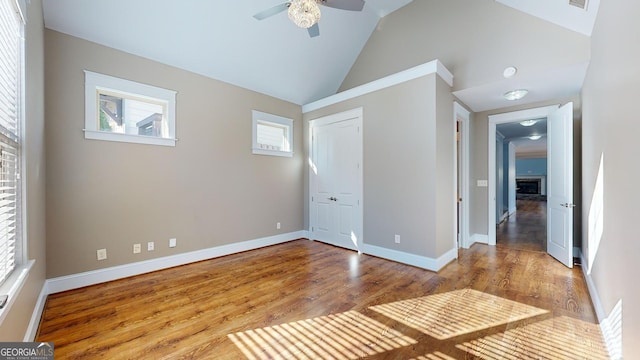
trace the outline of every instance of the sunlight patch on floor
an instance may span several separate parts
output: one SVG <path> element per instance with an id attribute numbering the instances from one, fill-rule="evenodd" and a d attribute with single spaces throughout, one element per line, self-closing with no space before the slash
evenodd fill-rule
<path id="1" fill-rule="evenodd" d="M 471 289 L 465 289 L 401 301 L 370 307 L 370 309 L 440 340 L 471 333 L 492 327 L 548 313 L 548 311 Z"/>
<path id="2" fill-rule="evenodd" d="M 417 341 L 355 311 L 349 311 L 343 313 L 310 319 L 258 329 L 235 333 L 227 335 L 245 355 L 249 360 L 268 359 L 336 359 L 341 360 L 356 359 L 377 354 L 418 343 Z"/>
<path id="3" fill-rule="evenodd" d="M 420 356 L 416 358 L 410 359 L 411 360 L 457 360 L 457 359 L 438 351 L 435 352 L 424 356 Z"/>
<path id="4" fill-rule="evenodd" d="M 485 360 L 522 359 L 546 359 L 569 360 L 587 359 L 594 360 L 605 360 L 610 358 L 606 352 L 601 334 L 598 325 L 563 316 L 525 325 L 500 333 L 456 345 L 459 349 Z"/>

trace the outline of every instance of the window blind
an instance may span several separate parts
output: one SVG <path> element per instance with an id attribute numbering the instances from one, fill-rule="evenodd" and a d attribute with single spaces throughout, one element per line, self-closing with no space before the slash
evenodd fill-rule
<path id="1" fill-rule="evenodd" d="M 274 150 L 281 151 L 289 151 L 286 145 L 287 129 L 281 125 L 268 122 L 258 122 L 257 127 L 257 140 L 258 146 L 262 149 Z"/>
<path id="2" fill-rule="evenodd" d="M 22 20 L 11 1 L 3 0 L 0 4 L 0 283 L 4 282 L 16 266 L 16 259 L 20 203 L 20 179 L 19 175 L 20 161 L 20 150 L 21 88 Z"/>

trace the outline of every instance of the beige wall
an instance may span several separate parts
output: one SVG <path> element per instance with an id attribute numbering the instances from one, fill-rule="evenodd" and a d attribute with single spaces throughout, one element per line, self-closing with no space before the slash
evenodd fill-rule
<path id="1" fill-rule="evenodd" d="M 342 91 L 438 58 L 455 76 L 453 89 L 458 90 L 481 84 L 503 80 L 502 73 L 505 67 L 517 64 L 520 74 L 534 74 L 544 69 L 587 62 L 589 58 L 589 38 L 585 36 L 539 19 L 503 5 L 493 0 L 421 0 L 413 2 L 382 19 L 339 89 Z"/>
<path id="2" fill-rule="evenodd" d="M 26 179 L 27 208 L 25 225 L 28 245 L 27 253 L 29 259 L 35 260 L 35 264 L 31 270 L 25 284 L 11 308 L 10 312 L 0 326 L 0 341 L 19 341 L 23 340 L 37 300 L 45 280 L 46 262 L 45 227 L 45 164 L 44 141 L 44 47 L 42 5 L 40 0 L 32 0 L 27 7 L 27 23 L 25 31 L 26 81 L 26 108 L 25 117 L 26 126 L 24 133 L 25 144 L 23 150 L 27 165 L 25 169 Z"/>
<path id="3" fill-rule="evenodd" d="M 46 29 L 47 195 L 47 278 L 55 277 L 217 246 L 302 230 L 303 225 L 301 111 L 296 105 L 53 31 Z M 177 146 L 168 147 L 110 142 L 84 139 L 84 69 L 177 91 Z M 251 118 L 253 109 L 294 119 L 294 158 L 251 155 Z M 96 261 L 96 249 L 107 248 L 108 260 Z M 143 253 L 134 255 L 131 248 L 134 243 L 143 243 Z M 150 241 L 157 242 L 155 251 L 147 253 L 145 244 Z M 177 237 L 178 247 L 168 249 L 168 238 Z M 276 222 L 281 222 L 282 228 L 276 231 Z"/>
<path id="4" fill-rule="evenodd" d="M 453 247 L 453 196 L 440 196 L 446 191 L 453 195 L 453 170 L 451 162 L 453 158 L 453 102 L 449 86 L 433 74 L 304 114 L 305 128 L 309 128 L 307 121 L 363 106 L 364 188 L 364 243 L 427 257 L 436 258 Z M 401 234 L 401 244 L 394 244 L 394 234 Z M 305 149 L 308 149 L 308 136 L 305 137 Z M 443 136 L 448 131 L 449 137 Z M 308 213 L 306 219 L 308 225 Z"/>
<path id="5" fill-rule="evenodd" d="M 583 251 L 585 255 L 596 253 L 590 275 L 598 291 L 605 315 L 609 316 L 615 305 L 622 299 L 623 353 L 625 359 L 640 359 L 640 289 L 634 282 L 638 269 L 638 257 L 640 253 L 637 224 L 640 211 L 640 194 L 636 191 L 640 175 L 637 158 L 640 154 L 637 145 L 637 138 L 640 131 L 636 105 L 639 96 L 640 70 L 638 63 L 640 56 L 640 25 L 637 20 L 640 9 L 640 3 L 621 0 L 602 1 L 592 37 L 592 47 L 591 62 L 583 88 L 583 205 L 581 209 L 583 218 Z M 602 156 L 603 156 L 604 206 L 599 210 L 592 201 Z M 597 213 L 602 210 L 604 217 L 604 230 L 598 248 L 593 245 L 597 240 L 593 223 L 589 221 L 589 215 Z"/>

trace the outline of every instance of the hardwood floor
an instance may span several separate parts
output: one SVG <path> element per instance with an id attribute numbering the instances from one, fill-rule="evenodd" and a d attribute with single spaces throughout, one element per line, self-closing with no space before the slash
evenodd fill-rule
<path id="1" fill-rule="evenodd" d="M 497 226 L 496 233 L 496 244 L 499 246 L 508 246 L 509 248 L 523 250 L 546 252 L 547 226 L 547 202 L 542 200 L 524 200 L 518 199 L 516 203 L 517 211 Z"/>
<path id="2" fill-rule="evenodd" d="M 608 359 L 581 271 L 567 268 L 545 254 L 477 244 L 467 250 L 460 250 L 459 258 L 437 273 L 307 240 L 296 241 L 52 295 L 48 298 L 36 341 L 54 341 L 56 359 L 358 359 L 409 359 L 424 360 L 477 359 Z"/>

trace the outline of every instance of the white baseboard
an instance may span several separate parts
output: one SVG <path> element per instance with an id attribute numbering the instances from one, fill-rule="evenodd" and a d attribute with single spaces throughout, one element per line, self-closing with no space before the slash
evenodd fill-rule
<path id="1" fill-rule="evenodd" d="M 392 249 L 385 248 L 368 244 L 363 244 L 362 252 L 366 254 L 375 256 L 394 261 L 414 266 L 428 270 L 437 272 L 450 262 L 457 258 L 457 249 L 453 248 L 441 256 L 436 259 L 432 258 L 408 253 Z"/>
<path id="2" fill-rule="evenodd" d="M 581 258 L 581 264 L 582 270 L 592 302 L 597 317 L 600 324 L 606 317 L 606 313 L 600 299 L 599 294 L 593 281 L 591 276 L 588 272 L 586 260 L 583 255 Z"/>
<path id="3" fill-rule="evenodd" d="M 622 302 L 620 301 L 612 313 L 608 316 L 601 301 L 595 284 L 587 268 L 587 263 L 583 253 L 578 249 L 582 270 L 592 302 L 608 352 L 611 358 L 617 360 L 622 359 L 621 340 L 621 324 L 619 324 L 622 309 Z"/>
<path id="4" fill-rule="evenodd" d="M 470 248 L 473 244 L 478 243 L 484 244 L 488 244 L 488 235 L 484 234 L 474 234 L 469 237 L 469 242 L 465 247 L 466 249 Z"/>
<path id="5" fill-rule="evenodd" d="M 273 245 L 305 237 L 305 231 L 300 231 L 278 235 L 204 249 L 180 254 L 102 269 L 48 279 L 46 281 L 48 293 L 55 293 L 83 287 L 155 271 L 191 263 L 227 255 Z"/>
<path id="6" fill-rule="evenodd" d="M 49 295 L 48 286 L 47 282 L 45 281 L 39 295 L 30 320 L 29 325 L 24 336 L 23 342 L 31 342 L 35 340 L 42 315 L 46 302 L 47 296 Z"/>

